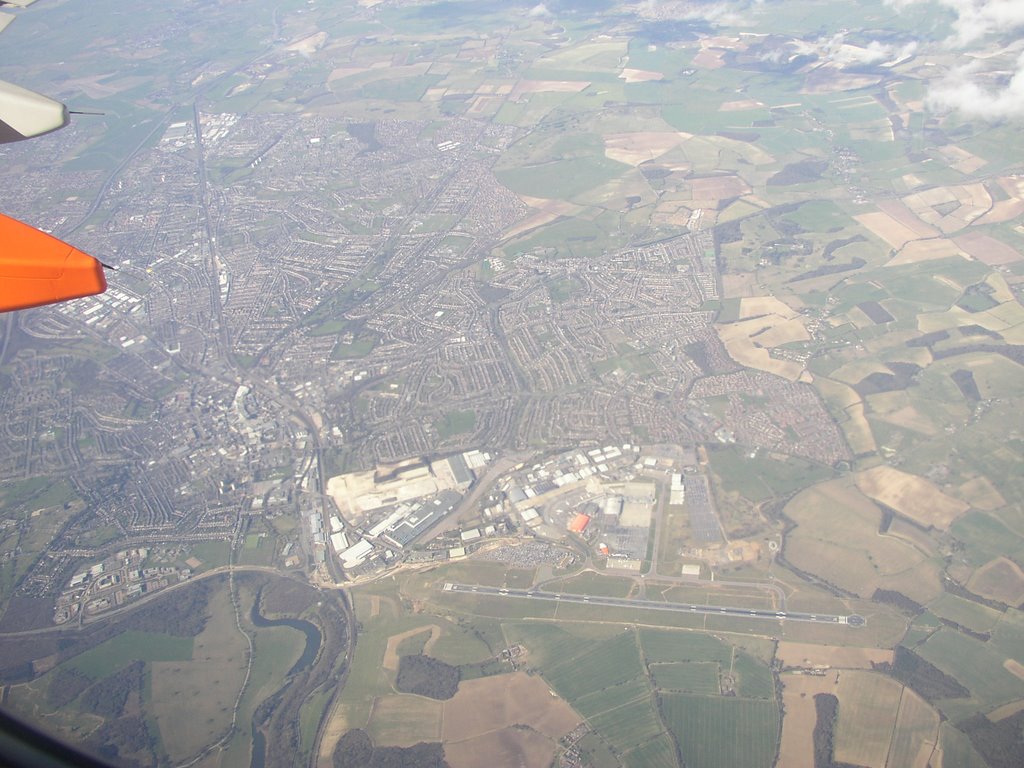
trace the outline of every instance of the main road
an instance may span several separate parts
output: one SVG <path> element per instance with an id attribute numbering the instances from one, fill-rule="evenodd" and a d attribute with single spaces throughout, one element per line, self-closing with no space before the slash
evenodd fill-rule
<path id="1" fill-rule="evenodd" d="M 576 603 L 586 605 L 657 610 L 732 617 L 844 625 L 859 627 L 865 625 L 865 619 L 858 615 L 838 615 L 792 611 L 780 611 L 723 606 L 666 602 L 565 593 L 558 593 L 534 590 L 502 588 L 452 583 L 445 583 L 442 591 L 504 597 Z"/>

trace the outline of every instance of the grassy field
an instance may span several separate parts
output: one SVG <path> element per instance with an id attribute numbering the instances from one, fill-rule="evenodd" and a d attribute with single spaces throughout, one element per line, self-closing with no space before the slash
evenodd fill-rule
<path id="1" fill-rule="evenodd" d="M 708 662 L 696 662 L 694 663 L 667 663 L 651 665 L 650 670 L 655 686 L 661 691 L 675 691 L 702 694 L 720 694 L 719 674 L 721 670 L 717 664 Z"/>
<path id="2" fill-rule="evenodd" d="M 641 745 L 665 732 L 665 728 L 650 698 L 646 698 L 622 705 L 595 716 L 588 718 L 589 723 L 615 750 L 621 754 Z"/>
<path id="3" fill-rule="evenodd" d="M 435 423 L 439 438 L 444 440 L 456 434 L 468 433 L 473 431 L 476 420 L 476 411 L 468 410 L 466 411 L 453 411 L 446 414 L 442 419 Z"/>
<path id="4" fill-rule="evenodd" d="M 759 452 L 752 457 L 749 450 L 734 445 L 716 447 L 708 452 L 711 467 L 725 490 L 738 492 L 752 502 L 759 502 L 770 498 L 786 496 L 797 491 L 833 477 L 835 473 L 831 468 L 787 456 L 774 456 L 765 452 Z"/>
<path id="5" fill-rule="evenodd" d="M 622 762 L 626 768 L 676 768 L 678 764 L 676 757 L 676 746 L 670 734 L 664 733 L 651 739 L 622 755 Z"/>
<path id="6" fill-rule="evenodd" d="M 937 566 L 913 546 L 899 539 L 878 534 L 883 513 L 844 479 L 817 485 L 797 495 L 786 507 L 786 514 L 798 525 L 786 539 L 786 558 L 795 565 L 863 597 L 870 597 L 877 588 L 895 589 L 923 603 L 938 596 L 941 592 Z M 828 514 L 821 514 L 822 509 L 829 510 Z"/>
<path id="7" fill-rule="evenodd" d="M 573 706 L 584 716 L 590 718 L 628 703 L 639 700 L 649 700 L 651 689 L 651 685 L 646 677 L 636 677 L 617 685 L 590 692 L 578 698 L 573 702 Z"/>
<path id="8" fill-rule="evenodd" d="M 210 618 L 202 632 L 193 639 L 189 638 L 189 653 L 185 656 L 153 663 L 151 667 L 151 710 L 168 757 L 176 762 L 188 759 L 226 733 L 231 723 L 232 708 L 246 675 L 248 644 L 236 627 L 234 610 L 226 586 L 217 590 L 210 600 Z"/>
<path id="9" fill-rule="evenodd" d="M 501 182 L 517 193 L 532 197 L 551 199 L 569 200 L 613 179 L 626 171 L 629 166 L 597 156 L 557 160 L 542 164 L 498 171 L 496 175 Z"/>
<path id="10" fill-rule="evenodd" d="M 641 645 L 648 663 L 665 662 L 715 662 L 728 668 L 732 655 L 732 647 L 713 636 L 707 634 L 694 632 L 680 632 L 643 628 L 640 632 Z"/>
<path id="11" fill-rule="evenodd" d="M 622 597 L 627 597 L 635 587 L 635 581 L 631 578 L 611 576 L 589 571 L 564 579 L 547 583 L 544 588 L 548 591 L 601 596 Z"/>
<path id="12" fill-rule="evenodd" d="M 119 635 L 89 651 L 81 654 L 68 663 L 69 666 L 94 679 L 106 677 L 136 660 L 152 662 L 176 662 L 190 660 L 193 656 L 193 638 L 135 631 L 127 631 Z"/>
<path id="13" fill-rule="evenodd" d="M 905 688 L 901 699 L 893 737 L 888 756 L 888 765 L 919 765 L 928 761 L 937 742 L 940 719 L 939 713 L 914 692 Z"/>
<path id="14" fill-rule="evenodd" d="M 775 694 L 775 685 L 770 671 L 764 663 L 745 653 L 739 652 L 734 657 L 731 671 L 736 680 L 737 692 L 739 696 L 747 698 L 768 699 L 773 699 Z"/>
<path id="15" fill-rule="evenodd" d="M 1007 671 L 1003 664 L 1007 656 L 998 648 L 966 636 L 955 631 L 943 628 L 932 635 L 916 652 L 966 686 L 985 709 L 991 708 L 1019 698 L 1024 697 L 1024 681 Z M 1014 654 L 1021 655 L 1018 647 Z"/>
<path id="16" fill-rule="evenodd" d="M 998 611 L 978 603 L 948 593 L 944 593 L 935 600 L 928 604 L 928 609 L 938 616 L 950 620 L 979 632 L 986 632 L 992 630 L 1004 615 Z"/>
<path id="17" fill-rule="evenodd" d="M 409 747 L 421 741 L 434 742 L 441 740 L 442 712 L 443 706 L 442 702 L 420 696 L 404 695 L 382 696 L 375 701 L 367 731 L 377 746 L 394 746 Z"/>
<path id="18" fill-rule="evenodd" d="M 775 702 L 726 697 L 712 697 L 670 693 L 658 695 L 663 718 L 676 739 L 685 764 L 694 768 L 769 768 L 775 755 L 780 715 Z"/>
<path id="19" fill-rule="evenodd" d="M 643 672 L 634 632 L 627 631 L 594 645 L 583 655 L 578 654 L 567 655 L 564 659 L 547 663 L 544 667 L 544 674 L 556 691 L 571 701 L 585 694 L 600 690 L 642 676 Z"/>

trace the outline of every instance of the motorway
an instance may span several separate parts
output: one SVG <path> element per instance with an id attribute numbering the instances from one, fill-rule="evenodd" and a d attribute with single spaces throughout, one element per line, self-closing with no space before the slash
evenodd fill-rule
<path id="1" fill-rule="evenodd" d="M 575 603 L 599 606 L 646 609 L 745 618 L 846 625 L 854 627 L 864 626 L 866 619 L 857 615 L 837 615 L 790 611 L 780 611 L 723 606 L 666 602 L 530 590 L 445 583 L 442 591 L 515 598 L 521 598 Z"/>

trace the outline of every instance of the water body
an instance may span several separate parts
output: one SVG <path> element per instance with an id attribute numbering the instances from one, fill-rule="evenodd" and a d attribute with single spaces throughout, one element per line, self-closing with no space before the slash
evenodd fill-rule
<path id="1" fill-rule="evenodd" d="M 303 653 L 286 675 L 289 677 L 311 666 L 317 655 L 322 641 L 322 636 L 318 627 L 311 622 L 300 619 L 290 618 L 270 620 L 263 617 L 258 611 L 259 599 L 254 602 L 250 617 L 254 626 L 258 628 L 285 626 L 301 631 L 305 635 L 306 643 Z"/>
<path id="2" fill-rule="evenodd" d="M 300 619 L 290 618 L 270 620 L 262 616 L 259 612 L 259 597 L 256 598 L 251 611 L 250 619 L 254 626 L 258 628 L 285 626 L 299 630 L 305 635 L 306 641 L 303 653 L 288 672 L 286 676 L 288 678 L 312 665 L 319 651 L 322 640 L 322 635 L 318 627 L 311 622 Z M 264 733 L 259 728 L 254 716 L 251 726 L 252 732 L 252 752 L 250 768 L 265 768 L 266 740 Z"/>

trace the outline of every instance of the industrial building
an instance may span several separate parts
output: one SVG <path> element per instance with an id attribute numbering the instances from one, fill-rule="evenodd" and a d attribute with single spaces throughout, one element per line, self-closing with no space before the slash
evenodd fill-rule
<path id="1" fill-rule="evenodd" d="M 444 490 L 432 500 L 413 507 L 398 519 L 391 520 L 392 515 L 387 518 L 390 522 L 386 528 L 382 530 L 380 535 L 395 546 L 402 548 L 407 546 L 420 535 L 453 510 L 462 497 L 459 493 L 449 490 Z"/>

